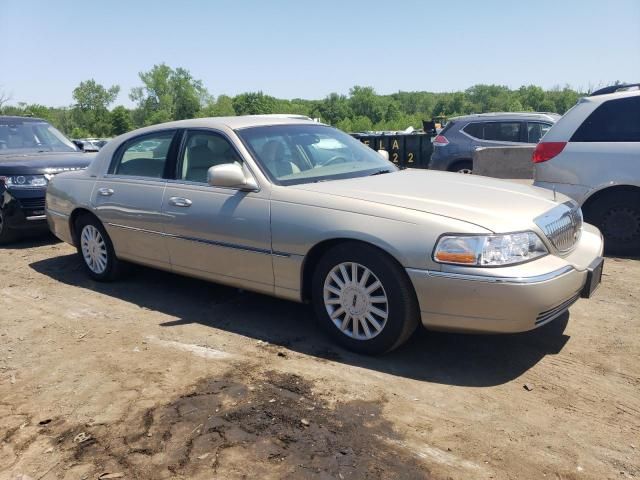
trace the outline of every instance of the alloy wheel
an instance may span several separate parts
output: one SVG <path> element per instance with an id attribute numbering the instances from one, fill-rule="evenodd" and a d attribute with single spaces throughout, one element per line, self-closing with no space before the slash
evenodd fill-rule
<path id="1" fill-rule="evenodd" d="M 89 269 L 94 273 L 100 275 L 107 269 L 108 256 L 107 247 L 100 231 L 93 225 L 84 225 L 81 234 L 81 248 L 83 257 Z"/>
<path id="2" fill-rule="evenodd" d="M 325 308 L 334 325 L 345 335 L 356 340 L 369 340 L 377 336 L 384 328 L 389 315 L 389 302 L 384 287 L 376 275 L 368 268 L 360 264 L 352 262 L 343 262 L 334 267 L 327 275 L 324 283 L 323 296 Z"/>

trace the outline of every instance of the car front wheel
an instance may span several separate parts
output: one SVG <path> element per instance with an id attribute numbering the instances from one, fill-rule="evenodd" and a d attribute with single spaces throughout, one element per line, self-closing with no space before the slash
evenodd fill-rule
<path id="1" fill-rule="evenodd" d="M 110 281 L 117 278 L 121 267 L 120 262 L 117 258 L 111 241 L 103 226 L 99 220 L 91 215 L 82 215 L 76 222 L 77 242 L 77 249 L 87 272 L 93 279 L 100 281 Z"/>
<path id="2" fill-rule="evenodd" d="M 315 269 L 312 288 L 312 298 L 316 315 L 322 327 L 339 343 L 350 350 L 366 354 L 381 354 L 394 349 L 406 341 L 414 331 L 419 322 L 419 310 L 413 287 L 404 270 L 390 257 L 384 252 L 372 246 L 355 242 L 349 242 L 337 246 L 325 253 Z"/>

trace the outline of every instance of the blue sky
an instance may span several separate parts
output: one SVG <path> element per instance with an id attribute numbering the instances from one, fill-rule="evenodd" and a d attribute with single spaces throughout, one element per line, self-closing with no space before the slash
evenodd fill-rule
<path id="1" fill-rule="evenodd" d="M 129 106 L 128 91 L 139 84 L 138 73 L 158 63 L 185 67 L 215 95 L 260 90 L 281 98 L 321 98 L 334 91 L 346 94 L 352 85 L 372 85 L 380 94 L 406 90 L 450 91 L 464 89 L 476 83 L 493 83 L 516 87 L 528 83 L 549 87 L 566 84 L 581 88 L 604 85 L 615 80 L 640 82 L 640 0 L 565 0 L 401 1 L 296 0 L 215 1 L 111 0 L 107 1 L 29 0 L 0 0 L 0 90 L 11 95 L 13 103 L 21 101 L 60 106 L 72 103 L 71 92 L 80 81 L 92 78 L 106 86 L 117 84 L 122 87 L 118 102 Z"/>

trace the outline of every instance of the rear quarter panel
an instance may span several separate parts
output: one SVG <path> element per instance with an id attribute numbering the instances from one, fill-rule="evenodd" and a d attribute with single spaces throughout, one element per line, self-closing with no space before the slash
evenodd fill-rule
<path id="1" fill-rule="evenodd" d="M 95 183 L 95 179 L 88 176 L 85 170 L 80 172 L 72 172 L 56 175 L 47 188 L 46 199 L 46 211 L 50 229 L 60 239 L 68 243 L 73 244 L 69 223 L 71 215 L 76 208 L 84 208 L 91 210 L 90 200 Z"/>

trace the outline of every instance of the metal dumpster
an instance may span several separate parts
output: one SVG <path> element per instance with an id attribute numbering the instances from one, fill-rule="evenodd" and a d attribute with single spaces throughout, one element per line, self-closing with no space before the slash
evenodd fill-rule
<path id="1" fill-rule="evenodd" d="M 351 135 L 370 147 L 375 150 L 383 149 L 389 152 L 389 159 L 401 168 L 428 168 L 429 163 L 433 147 L 431 142 L 433 137 L 432 133 L 417 132 L 413 133 L 393 132 L 370 132 L 365 133 L 352 133 Z"/>

